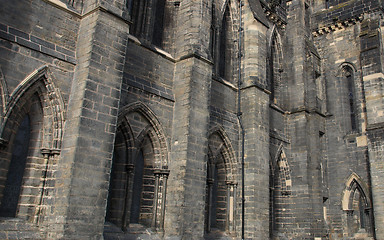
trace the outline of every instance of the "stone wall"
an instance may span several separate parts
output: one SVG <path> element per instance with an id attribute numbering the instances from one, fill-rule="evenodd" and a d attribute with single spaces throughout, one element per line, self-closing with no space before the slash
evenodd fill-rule
<path id="1" fill-rule="evenodd" d="M 12 197 L 16 209 L 7 214 L 5 201 L 0 206 L 0 238 L 9 239 L 123 239 L 140 237 L 150 239 L 240 239 L 243 232 L 245 239 L 369 239 L 382 237 L 383 206 L 380 200 L 383 194 L 382 147 L 383 108 L 381 87 L 383 76 L 381 1 L 368 0 L 310 1 L 305 0 L 273 1 L 246 0 L 242 1 L 164 1 L 162 44 L 153 45 L 152 37 L 156 19 L 154 7 L 159 0 L 139 1 L 148 11 L 140 12 L 146 22 L 136 27 L 134 35 L 130 29 L 135 23 L 127 8 L 131 1 L 105 0 L 78 1 L 56 0 L 11 1 L 0 0 L 0 198 L 2 202 L 12 194 L 10 179 L 19 179 L 20 194 Z M 243 190 L 241 172 L 243 147 L 245 172 Z M 24 157 L 16 151 L 26 145 Z M 242 202 L 246 213 L 242 222 Z"/>

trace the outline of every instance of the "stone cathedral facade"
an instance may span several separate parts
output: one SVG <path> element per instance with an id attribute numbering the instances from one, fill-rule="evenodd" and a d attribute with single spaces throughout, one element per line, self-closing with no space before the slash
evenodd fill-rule
<path id="1" fill-rule="evenodd" d="M 331 240 L 384 239 L 384 0 L 0 0 L 0 239 L 219 239 Z"/>

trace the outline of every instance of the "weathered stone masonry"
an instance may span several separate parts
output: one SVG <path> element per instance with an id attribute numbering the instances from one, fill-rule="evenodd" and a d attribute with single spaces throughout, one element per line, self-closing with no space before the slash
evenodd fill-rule
<path id="1" fill-rule="evenodd" d="M 383 0 L 210 0 L 195 1 L 191 0 L 46 0 L 14 1 L 0 0 L 0 239 L 242 239 L 307 239 L 384 239 L 383 102 Z M 242 176 L 242 160 L 245 168 Z"/>

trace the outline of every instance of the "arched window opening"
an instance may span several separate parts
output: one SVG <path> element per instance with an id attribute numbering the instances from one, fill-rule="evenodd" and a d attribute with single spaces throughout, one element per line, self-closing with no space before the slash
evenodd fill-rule
<path id="1" fill-rule="evenodd" d="M 343 79 L 346 93 L 345 94 L 346 102 L 345 102 L 348 107 L 347 107 L 346 111 L 349 111 L 350 127 L 351 130 L 354 131 L 358 130 L 356 107 L 354 79 L 353 69 L 352 68 L 348 66 L 344 66 L 342 70 L 343 70 Z"/>
<path id="2" fill-rule="evenodd" d="M 231 80 L 232 76 L 230 75 L 232 74 L 231 67 L 232 57 L 231 55 L 233 44 L 231 44 L 231 21 L 229 7 L 227 4 L 227 6 L 222 19 L 220 32 L 219 45 L 219 50 L 218 69 L 219 77 L 223 78 L 227 80 Z"/>
<path id="3" fill-rule="evenodd" d="M 292 181 L 290 175 L 290 171 L 286 157 L 284 152 L 282 152 L 278 160 L 277 165 L 275 183 L 275 188 L 279 195 L 290 195 L 291 191 Z"/>
<path id="4" fill-rule="evenodd" d="M 283 96 L 282 89 L 283 91 L 282 84 L 282 77 L 281 58 L 282 58 L 281 54 L 281 50 L 278 41 L 278 37 L 276 32 L 273 33 L 270 45 L 269 52 L 267 60 L 267 73 L 268 85 L 270 92 L 271 90 L 270 99 L 271 103 L 276 104 L 280 104 L 282 100 L 282 94 Z"/>
<path id="5" fill-rule="evenodd" d="M 291 203 L 292 199 L 290 197 L 292 189 L 292 181 L 291 176 L 290 169 L 287 158 L 284 151 L 281 149 L 276 158 L 273 160 L 271 170 L 272 171 L 271 176 L 272 191 L 271 192 L 272 201 L 271 205 L 272 211 L 271 221 L 272 235 L 281 231 L 289 218 L 290 214 L 289 209 L 286 209 L 286 205 Z"/>
<path id="6" fill-rule="evenodd" d="M 211 18 L 210 35 L 210 43 L 209 47 L 210 51 L 210 55 L 213 61 L 215 60 L 215 56 L 216 50 L 215 51 L 216 45 L 216 35 L 217 33 L 215 24 L 216 20 L 215 22 L 216 15 L 215 10 L 215 6 L 212 2 L 211 11 Z"/>
<path id="7" fill-rule="evenodd" d="M 133 110 L 127 112 L 121 120 L 116 134 L 114 151 L 107 207 L 106 221 L 115 225 L 126 231 L 132 223 L 142 231 L 150 227 L 156 230 L 160 230 L 164 229 L 165 202 L 167 183 L 169 172 L 165 158 L 166 154 L 165 138 L 161 134 L 162 130 L 159 127 L 158 122 L 153 116 L 151 111 L 141 104 L 137 103 L 130 106 Z"/>
<path id="8" fill-rule="evenodd" d="M 129 224 L 141 224 L 147 227 L 151 227 L 153 216 L 153 210 L 155 198 L 155 176 L 154 172 L 155 168 L 154 164 L 154 152 L 149 138 L 145 137 L 142 146 L 131 148 L 126 143 L 122 143 L 121 140 L 125 141 L 125 139 L 121 139 L 122 134 L 118 133 L 116 137 L 116 140 L 110 184 L 110 191 L 107 209 L 106 221 L 112 222 L 116 225 L 122 227 L 125 231 L 129 226 Z"/>
<path id="9" fill-rule="evenodd" d="M 51 79 L 51 73 L 47 67 L 43 67 L 33 72 L 30 76 L 19 84 L 8 98 L 4 111 L 4 118 L 0 125 L 0 137 L 4 143 L 0 149 L 0 217 L 15 217 L 39 224 L 45 221 L 45 216 L 52 211 L 52 197 L 55 181 L 53 173 L 57 167 L 55 157 L 60 154 L 62 126 L 63 122 L 62 101 L 60 94 Z"/>
<path id="10" fill-rule="evenodd" d="M 345 77 L 347 77 L 348 89 L 349 104 L 350 112 L 351 126 L 352 130 L 356 130 L 357 128 L 356 118 L 356 114 L 355 111 L 356 111 L 354 99 L 354 93 L 353 80 L 352 74 L 349 74 Z"/>
<path id="11" fill-rule="evenodd" d="M 364 233 L 369 234 L 371 230 L 369 226 L 370 226 L 370 209 L 368 206 L 365 195 L 358 183 L 356 183 L 353 189 L 354 189 L 350 200 L 351 204 L 351 208 L 348 212 L 348 216 L 349 228 L 350 233 L 355 234 L 359 233 L 360 234 Z"/>
<path id="12" fill-rule="evenodd" d="M 271 48 L 270 61 L 269 59 L 270 72 L 269 70 L 270 75 L 271 87 L 271 99 L 274 104 L 278 103 L 277 102 L 277 96 L 279 84 L 279 66 L 277 50 L 276 41 L 277 40 L 273 39 Z"/>
<path id="13" fill-rule="evenodd" d="M 372 217 L 372 213 L 371 202 L 367 194 L 367 187 L 356 174 L 353 173 L 347 182 L 347 186 L 345 190 L 342 203 L 343 209 L 345 212 L 345 217 L 346 229 L 350 237 L 354 237 L 358 236 L 362 238 L 363 237 L 371 237 L 374 230 L 372 224 L 373 220 Z"/>
<path id="14" fill-rule="evenodd" d="M 236 198 L 237 185 L 233 177 L 232 167 L 233 161 L 230 149 L 231 148 L 224 134 L 220 132 L 215 132 L 209 136 L 209 150 L 207 166 L 206 204 L 205 215 L 205 230 L 207 239 L 214 238 L 223 233 L 233 233 L 236 231 L 235 226 Z"/>
<path id="15" fill-rule="evenodd" d="M 14 140 L 12 153 L 12 157 L 8 171 L 8 172 L 0 208 L 0 217 L 15 217 L 18 209 L 18 205 L 21 192 L 23 178 L 27 160 L 29 147 L 30 143 L 31 125 L 29 116 L 27 114 L 22 121 L 18 129 Z"/>

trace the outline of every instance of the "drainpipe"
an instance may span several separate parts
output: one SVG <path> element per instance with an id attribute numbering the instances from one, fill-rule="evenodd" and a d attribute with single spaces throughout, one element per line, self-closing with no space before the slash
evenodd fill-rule
<path id="1" fill-rule="evenodd" d="M 238 56 L 238 109 L 237 116 L 239 123 L 241 134 L 241 176 L 242 180 L 241 181 L 242 195 L 241 200 L 242 198 L 242 207 L 241 234 L 241 239 L 244 240 L 244 236 L 245 216 L 245 195 L 244 172 L 244 153 L 245 133 L 244 128 L 242 123 L 241 100 L 241 80 L 242 76 L 241 71 L 242 46 L 242 34 L 243 30 L 242 25 L 242 14 L 243 0 L 239 0 L 239 19 L 238 42 L 238 51 L 239 49 Z"/>

